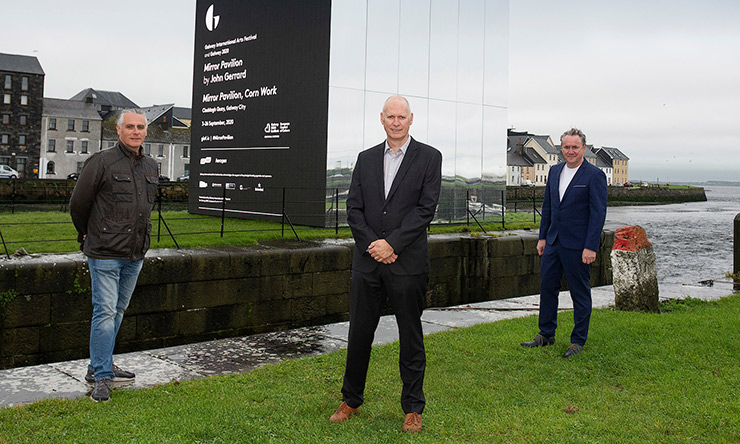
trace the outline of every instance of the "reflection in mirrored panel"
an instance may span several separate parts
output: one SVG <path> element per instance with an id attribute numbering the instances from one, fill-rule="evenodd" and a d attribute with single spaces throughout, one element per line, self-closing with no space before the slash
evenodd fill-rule
<path id="1" fill-rule="evenodd" d="M 460 0 L 458 55 L 457 63 L 458 67 L 457 78 L 457 95 L 456 100 L 460 102 L 477 103 L 482 103 L 484 86 L 484 65 L 486 56 L 485 49 L 485 0 Z"/>
<path id="2" fill-rule="evenodd" d="M 332 2 L 332 44 L 330 57 L 329 122 L 327 169 L 353 165 L 359 152 L 383 141 L 386 137 L 379 119 L 384 99 L 393 94 L 405 94 L 411 105 L 414 118 L 411 134 L 415 139 L 433 146 L 443 153 L 443 191 L 436 219 L 444 221 L 458 221 L 469 216 L 473 206 L 475 215 L 484 219 L 500 217 L 505 184 L 508 68 L 508 0 L 351 0 Z M 335 172 L 333 181 L 327 175 L 327 187 L 349 184 L 349 170 Z M 336 188 L 334 195 L 347 191 Z"/>
<path id="3" fill-rule="evenodd" d="M 430 51 L 429 74 L 429 98 L 456 101 L 458 45 L 458 3 L 451 1 L 436 1 L 431 3 Z"/>
<path id="4" fill-rule="evenodd" d="M 329 106 L 328 138 L 327 143 L 327 169 L 342 168 L 348 168 L 353 165 L 358 153 L 363 147 L 364 142 L 363 135 L 364 95 L 363 91 L 343 88 L 330 87 Z"/>
<path id="5" fill-rule="evenodd" d="M 486 4 L 485 46 L 486 50 L 484 76 L 485 85 L 484 90 L 484 101 L 485 105 L 502 106 L 508 106 L 508 61 L 509 29 L 509 2 L 500 0 L 492 1 L 488 0 Z"/>
<path id="6" fill-rule="evenodd" d="M 398 90 L 401 95 L 426 97 L 428 92 L 429 78 L 430 20 L 430 0 L 402 0 L 401 5 L 401 25 L 399 37 L 400 44 L 399 86 Z"/>
<path id="7" fill-rule="evenodd" d="M 364 87 L 365 67 L 366 14 L 366 6 L 364 2 L 346 1 L 333 1 L 332 6 L 331 39 L 330 45 L 330 85 L 344 87 L 361 89 Z"/>
<path id="8" fill-rule="evenodd" d="M 372 0 L 368 2 L 367 23 L 367 42 L 366 88 L 371 91 L 398 91 L 399 57 L 400 9 L 400 0 Z"/>

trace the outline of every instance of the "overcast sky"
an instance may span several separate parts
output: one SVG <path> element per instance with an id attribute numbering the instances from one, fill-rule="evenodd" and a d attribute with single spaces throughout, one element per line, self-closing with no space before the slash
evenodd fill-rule
<path id="1" fill-rule="evenodd" d="M 559 134 L 571 126 L 581 127 L 592 145 L 619 147 L 629 158 L 630 180 L 740 180 L 740 0 L 559 0 L 510 0 L 510 22 L 509 126 L 536 134 L 550 134 L 557 145 Z M 141 106 L 170 103 L 189 107 L 191 99 L 195 0 L 129 0 L 122 3 L 81 0 L 64 3 L 37 0 L 28 2 L 3 2 L 0 52 L 37 56 L 46 74 L 45 97 L 68 98 L 86 88 L 120 91 Z"/>

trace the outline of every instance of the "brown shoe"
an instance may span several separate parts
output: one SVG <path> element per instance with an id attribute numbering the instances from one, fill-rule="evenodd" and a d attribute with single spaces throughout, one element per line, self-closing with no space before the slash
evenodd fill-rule
<path id="1" fill-rule="evenodd" d="M 422 432 L 422 418 L 421 414 L 412 412 L 406 415 L 404 423 L 402 427 L 402 432 L 417 433 Z"/>
<path id="2" fill-rule="evenodd" d="M 342 402 L 334 414 L 330 417 L 329 421 L 331 422 L 340 423 L 345 421 L 353 415 L 358 413 L 358 408 L 353 408 L 347 405 L 346 402 Z"/>

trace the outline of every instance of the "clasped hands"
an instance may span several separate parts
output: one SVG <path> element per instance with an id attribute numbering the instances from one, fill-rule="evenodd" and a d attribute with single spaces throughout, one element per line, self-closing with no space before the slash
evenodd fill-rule
<path id="1" fill-rule="evenodd" d="M 384 240 L 386 239 L 377 239 L 370 244 L 367 251 L 371 256 L 374 259 L 378 262 L 385 264 L 389 264 L 394 263 L 398 256 L 395 253 L 393 247 Z"/>

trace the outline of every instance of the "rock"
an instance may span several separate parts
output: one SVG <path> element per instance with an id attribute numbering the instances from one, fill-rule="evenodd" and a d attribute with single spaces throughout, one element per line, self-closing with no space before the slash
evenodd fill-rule
<path id="1" fill-rule="evenodd" d="M 611 258 L 613 273 L 613 283 L 615 294 L 615 305 L 618 310 L 629 311 L 659 312 L 658 299 L 658 287 L 655 254 L 643 228 L 635 225 L 622 227 L 616 230 L 614 237 L 614 244 L 611 253 Z"/>

